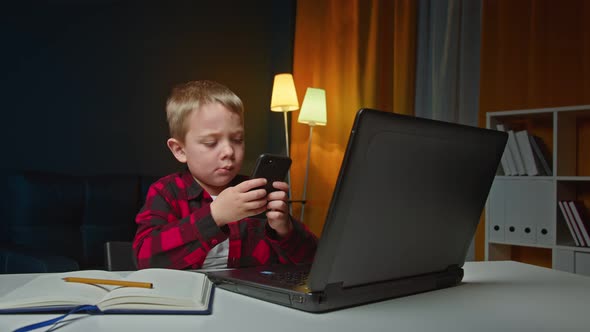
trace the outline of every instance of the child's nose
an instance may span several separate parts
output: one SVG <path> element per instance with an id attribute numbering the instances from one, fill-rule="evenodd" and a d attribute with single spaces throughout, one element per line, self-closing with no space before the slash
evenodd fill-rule
<path id="1" fill-rule="evenodd" d="M 225 156 L 232 156 L 234 153 L 234 149 L 232 145 L 228 142 L 222 146 L 222 154 Z"/>

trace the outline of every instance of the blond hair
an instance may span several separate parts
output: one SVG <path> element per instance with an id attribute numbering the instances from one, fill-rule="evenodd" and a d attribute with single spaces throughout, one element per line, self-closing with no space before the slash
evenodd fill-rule
<path id="1" fill-rule="evenodd" d="M 227 87 L 217 82 L 206 80 L 191 81 L 174 87 L 166 103 L 166 111 L 168 124 L 171 137 L 183 141 L 187 132 L 187 126 L 185 122 L 188 116 L 195 110 L 204 105 L 212 103 L 219 103 L 238 115 L 243 121 L 243 104 L 240 98 Z"/>

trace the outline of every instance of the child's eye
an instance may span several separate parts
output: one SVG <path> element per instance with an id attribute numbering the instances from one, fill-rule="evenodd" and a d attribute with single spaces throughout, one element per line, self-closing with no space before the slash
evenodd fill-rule
<path id="1" fill-rule="evenodd" d="M 213 147 L 217 144 L 216 143 L 215 141 L 204 141 L 206 142 L 202 142 L 202 144 L 208 147 Z"/>
<path id="2" fill-rule="evenodd" d="M 239 144 L 243 143 L 243 138 L 239 137 L 240 138 L 234 138 L 231 140 L 235 143 Z"/>

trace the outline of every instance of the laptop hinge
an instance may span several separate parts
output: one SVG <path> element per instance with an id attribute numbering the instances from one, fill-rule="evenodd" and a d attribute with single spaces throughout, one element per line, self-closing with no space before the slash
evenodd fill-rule
<path id="1" fill-rule="evenodd" d="M 463 269 L 457 265 L 451 265 L 442 271 L 418 276 L 356 286 L 350 287 L 343 287 L 343 282 L 329 283 L 320 295 L 320 304 L 331 306 L 335 303 L 343 304 L 355 299 L 352 303 L 372 302 L 379 299 L 397 297 L 413 294 L 436 289 L 449 287 L 458 284 L 463 277 Z M 327 302 L 328 298 L 330 302 Z"/>
<path id="2" fill-rule="evenodd" d="M 333 296 L 337 294 L 343 293 L 343 282 L 341 281 L 342 282 L 331 283 L 326 285 L 324 289 L 324 290 L 320 296 L 320 303 L 324 301 L 328 296 Z"/>

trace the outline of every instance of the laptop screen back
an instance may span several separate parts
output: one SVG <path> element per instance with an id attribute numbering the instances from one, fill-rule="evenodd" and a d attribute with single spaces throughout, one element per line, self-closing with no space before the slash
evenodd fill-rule
<path id="1" fill-rule="evenodd" d="M 452 265 L 462 266 L 477 225 L 506 142 L 505 134 L 496 131 L 364 109 L 357 114 L 342 164 L 318 250 L 311 271 L 310 287 L 312 291 L 324 289 L 329 283 L 347 287 L 441 271 Z"/>

